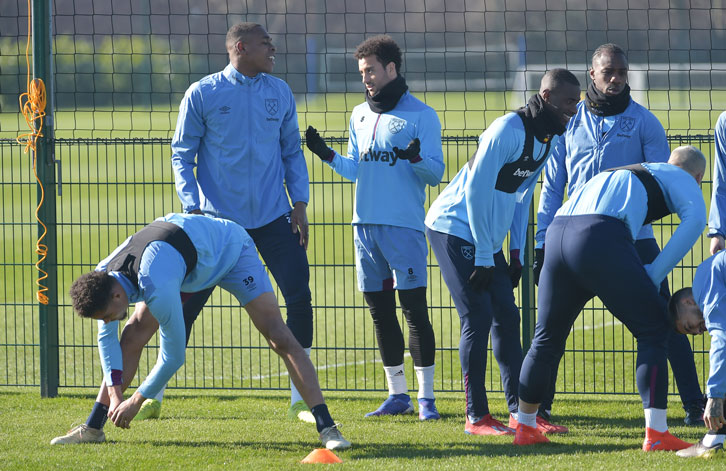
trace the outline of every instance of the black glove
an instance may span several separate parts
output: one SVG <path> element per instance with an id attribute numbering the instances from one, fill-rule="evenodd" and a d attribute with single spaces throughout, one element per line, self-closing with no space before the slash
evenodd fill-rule
<path id="1" fill-rule="evenodd" d="M 314 127 L 310 126 L 309 125 L 305 133 L 306 143 L 307 148 L 325 162 L 332 162 L 334 155 L 334 151 L 327 146 L 322 138 Z"/>
<path id="2" fill-rule="evenodd" d="M 474 270 L 468 280 L 470 286 L 476 291 L 481 291 L 485 290 L 493 278 L 495 267 L 491 266 L 487 267 L 479 266 L 475 266 Z"/>
<path id="3" fill-rule="evenodd" d="M 515 249 L 510 251 L 510 259 L 508 269 L 513 288 L 516 288 L 519 284 L 522 273 L 523 268 L 519 258 L 520 254 L 520 249 Z"/>
<path id="4" fill-rule="evenodd" d="M 535 285 L 538 285 L 543 264 L 544 260 L 544 253 L 545 249 L 543 244 L 542 248 L 534 250 L 534 260 L 532 268 L 533 268 L 533 272 Z"/>
<path id="5" fill-rule="evenodd" d="M 398 159 L 408 160 L 412 160 L 417 158 L 420 154 L 420 139 L 416 138 L 410 141 L 406 149 L 401 149 L 397 147 L 393 147 L 393 151 Z"/>

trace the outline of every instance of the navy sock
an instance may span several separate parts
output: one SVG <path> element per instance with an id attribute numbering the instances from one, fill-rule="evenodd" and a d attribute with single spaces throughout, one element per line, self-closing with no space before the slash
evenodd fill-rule
<path id="1" fill-rule="evenodd" d="M 335 424 L 329 412 L 326 404 L 324 403 L 318 405 L 311 408 L 311 412 L 316 420 L 316 426 L 319 433 L 325 428 L 335 425 Z"/>
<path id="2" fill-rule="evenodd" d="M 109 407 L 99 402 L 95 402 L 92 410 L 86 422 L 87 425 L 92 428 L 101 430 L 104 426 L 108 417 L 108 413 Z"/>

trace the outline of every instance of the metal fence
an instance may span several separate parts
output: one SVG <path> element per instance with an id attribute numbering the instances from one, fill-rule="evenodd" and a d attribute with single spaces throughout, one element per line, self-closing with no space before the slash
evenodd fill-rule
<path id="1" fill-rule="evenodd" d="M 34 16 L 34 27 L 47 26 L 48 37 L 34 37 L 35 43 L 52 43 L 52 52 L 31 51 L 32 68 L 46 70 L 52 130 L 43 143 L 50 157 L 38 166 L 49 182 L 40 218 L 50 222 L 48 238 L 58 243 L 48 258 L 55 269 L 47 282 L 57 288 L 58 317 L 51 316 L 35 303 L 37 222 L 34 213 L 40 195 L 29 157 L 13 139 L 26 128 L 17 108 L 17 97 L 26 87 L 27 0 L 7 0 L 0 9 L 0 168 L 2 247 L 0 259 L 0 386 L 41 385 L 41 392 L 98 385 L 102 376 L 95 348 L 95 324 L 72 316 L 66 293 L 71 280 L 94 265 L 131 232 L 166 212 L 179 210 L 169 163 L 169 145 L 179 102 L 188 84 L 227 65 L 223 36 L 230 25 L 241 20 L 264 23 L 278 48 L 275 74 L 288 82 L 295 93 L 301 129 L 312 123 L 343 151 L 350 110 L 362 100 L 362 89 L 352 51 L 361 40 L 376 33 L 390 33 L 403 48 L 403 72 L 413 93 L 437 110 L 442 123 L 447 167 L 443 184 L 428 191 L 431 202 L 475 150 L 476 136 L 496 118 L 522 104 L 547 68 L 568 67 L 585 84 L 589 55 L 600 44 L 614 41 L 628 50 L 633 97 L 654 112 L 666 129 L 671 145 L 696 144 L 712 160 L 711 129 L 726 100 L 726 9 L 724 0 L 641 0 L 597 2 L 590 0 L 389 0 L 244 0 L 56 0 L 32 4 L 44 7 L 45 17 Z M 306 153 L 311 179 L 311 284 L 315 314 L 313 356 L 324 389 L 364 390 L 385 388 L 369 314 L 356 288 L 351 227 L 353 188 Z M 194 329 L 187 362 L 170 387 L 286 389 L 288 380 L 283 367 L 228 296 L 216 291 Z M 634 394 L 635 346 L 631 336 L 596 301 L 587 306 L 570 336 L 557 387 L 561 392 Z M 434 260 L 430 259 L 429 306 L 437 341 L 437 391 L 461 391 L 462 385 L 458 356 L 458 318 Z M 708 249 L 702 240 L 670 276 L 672 290 L 688 284 Z M 516 293 L 522 307 L 524 344 L 533 329 L 535 288 L 526 282 Z M 707 339 L 693 339 L 700 379 L 707 379 Z M 677 222 L 673 216 L 655 226 L 662 247 Z M 496 363 L 489 354 L 488 389 L 500 390 Z M 155 361 L 158 345 L 154 339 L 141 362 L 142 374 Z M 56 371 L 61 372 L 56 383 L 47 384 L 47 370 Z M 704 197 L 710 196 L 710 181 L 703 183 Z M 57 326 L 58 338 L 46 338 Z"/>

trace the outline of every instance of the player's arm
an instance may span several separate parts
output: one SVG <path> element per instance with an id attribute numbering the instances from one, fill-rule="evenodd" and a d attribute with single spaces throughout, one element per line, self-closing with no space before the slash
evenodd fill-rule
<path id="1" fill-rule="evenodd" d="M 726 420 L 724 417 L 724 397 L 726 397 L 726 331 L 716 328 L 710 328 L 709 332 L 711 339 L 711 345 L 709 353 L 709 361 L 710 367 L 706 390 L 708 401 L 704 415 L 704 420 L 711 431 L 717 431 L 726 424 Z"/>
<path id="2" fill-rule="evenodd" d="M 123 367 L 122 352 L 118 335 L 119 325 L 119 321 L 115 321 L 107 323 L 99 319 L 97 340 L 99 353 L 104 376 L 104 381 L 111 400 L 110 407 L 111 410 L 118 406 L 123 400 L 122 388 L 123 374 Z"/>
<path id="3" fill-rule="evenodd" d="M 715 254 L 716 252 L 725 248 L 726 226 L 724 219 L 726 216 L 726 112 L 719 117 L 714 133 L 715 141 L 715 157 L 713 167 L 713 186 L 709 218 L 708 224 L 709 228 L 708 235 L 711 239 L 710 250 L 711 254 Z"/>
<path id="4" fill-rule="evenodd" d="M 443 157 L 441 138 L 441 125 L 435 111 L 431 109 L 427 109 L 421 113 L 417 124 L 416 135 L 420 142 L 420 148 L 418 154 L 412 158 L 408 159 L 415 174 L 425 183 L 431 186 L 437 186 L 441 181 L 445 168 Z"/>
<path id="5" fill-rule="evenodd" d="M 200 142 L 205 133 L 206 129 L 203 118 L 202 103 L 198 88 L 192 86 L 186 93 L 180 105 L 176 128 L 171 144 L 172 152 L 172 167 L 174 174 L 176 191 L 182 204 L 183 211 L 190 212 L 200 209 L 200 200 L 197 182 L 194 172 L 197 154 Z"/>
<path id="6" fill-rule="evenodd" d="M 643 156 L 645 162 L 667 162 L 670 155 L 670 149 L 664 128 L 658 119 L 652 113 L 648 112 L 644 115 L 645 125 L 641 127 L 641 144 Z"/>
<path id="7" fill-rule="evenodd" d="M 663 191 L 669 209 L 677 214 L 681 221 L 662 251 L 646 269 L 650 277 L 657 287 L 667 275 L 691 249 L 702 233 L 707 221 L 704 200 L 699 186 L 691 176 L 682 172 L 678 178 L 667 182 L 661 181 L 658 173 L 653 174 Z"/>
<path id="8" fill-rule="evenodd" d="M 541 190 L 537 215 L 537 228 L 535 236 L 535 247 L 539 249 L 543 247 L 545 240 L 546 230 L 551 223 L 558 209 L 562 206 L 568 179 L 566 164 L 566 156 L 567 152 L 565 136 L 562 136 L 551 153 L 551 156 L 545 166 L 543 174 L 543 182 Z"/>

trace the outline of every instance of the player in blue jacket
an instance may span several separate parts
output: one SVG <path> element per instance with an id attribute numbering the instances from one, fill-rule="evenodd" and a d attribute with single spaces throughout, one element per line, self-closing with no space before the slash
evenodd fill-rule
<path id="1" fill-rule="evenodd" d="M 723 112 L 718 119 L 716 124 L 714 133 L 715 141 L 715 158 L 713 168 L 713 184 L 712 197 L 709 216 L 709 227 L 708 236 L 711 238 L 710 251 L 712 255 L 725 248 L 726 227 L 724 227 L 724 221 L 726 221 L 726 112 Z"/>
<path id="2" fill-rule="evenodd" d="M 306 252 L 308 241 L 308 224 L 306 209 L 309 197 L 309 183 L 306 163 L 301 148 L 295 101 L 289 86 L 282 80 L 270 75 L 274 67 L 276 50 L 264 28 L 255 23 L 238 23 L 227 31 L 226 44 L 230 62 L 223 71 L 205 77 L 189 86 L 180 105 L 178 120 L 172 143 L 172 163 L 177 191 L 184 212 L 211 215 L 235 221 L 247 230 L 280 289 L 285 301 L 288 326 L 309 355 L 313 337 L 313 315 L 309 285 L 309 267 Z M 185 298 L 184 309 L 187 325 L 191 325 L 215 287 L 210 288 Z M 314 420 L 291 382 L 291 404 L 288 415 L 310 423 Z M 147 334 L 136 333 L 136 349 L 140 349 Z M 151 401 L 144 406 L 158 417 L 158 405 Z M 148 312 L 142 312 L 140 318 L 149 318 Z M 139 415 L 147 415 L 143 408 Z"/>
<path id="3" fill-rule="evenodd" d="M 572 195 L 590 179 L 604 170 L 630 164 L 645 162 L 667 162 L 670 151 L 663 126 L 652 113 L 632 99 L 627 81 L 628 63 L 624 50 L 614 44 L 604 44 L 594 51 L 589 72 L 591 80 L 584 100 L 578 104 L 577 114 L 572 118 L 563 137 L 559 142 L 545 168 L 538 210 L 534 272 L 537 282 L 545 253 L 545 234 L 557 211 L 562 205 L 566 187 L 568 195 Z M 703 398 L 690 344 L 685 336 L 670 331 L 668 355 L 686 415 L 685 422 L 690 425 L 702 424 Z M 647 224 L 638 233 L 635 246 L 644 263 L 651 263 L 657 256 L 660 250 L 654 237 L 651 225 Z M 557 372 L 555 368 L 548 395 L 542 404 L 539 416 L 549 420 L 554 395 Z M 667 301 L 670 294 L 667 280 L 663 280 L 661 293 Z"/>
<path id="4" fill-rule="evenodd" d="M 459 352 L 466 392 L 466 414 L 465 433 L 480 435 L 510 434 L 514 431 L 491 416 L 488 405 L 485 378 L 488 339 L 491 330 L 493 352 L 499 364 L 502 382 L 512 420 L 516 420 L 518 379 L 522 359 L 519 312 L 514 300 L 513 289 L 519 281 L 528 217 L 533 191 L 542 168 L 573 114 L 580 95 L 579 81 L 566 69 L 555 69 L 546 73 L 542 79 L 539 93 L 532 96 L 524 108 L 497 119 L 481 134 L 477 151 L 432 204 L 425 220 L 428 238 L 461 320 Z M 501 250 L 508 231 L 511 232 L 509 267 Z"/>
<path id="5" fill-rule="evenodd" d="M 723 301 L 726 294 L 726 252 L 722 250 L 701 263 L 696 271 L 692 288 L 684 288 L 675 292 L 668 306 L 672 323 L 678 332 L 685 334 L 699 335 L 708 330 L 711 340 L 709 356 L 710 369 L 706 392 L 708 398 L 704 416 L 705 423 L 709 430 L 699 442 L 688 448 L 676 452 L 680 457 L 696 457 L 711 458 L 718 454 L 723 456 L 723 449 L 726 436 L 726 419 L 724 415 L 724 401 L 726 397 L 726 306 Z"/>
<path id="6" fill-rule="evenodd" d="M 704 155 L 695 147 L 686 146 L 674 149 L 667 163 L 642 163 L 602 172 L 591 179 L 570 197 L 557 213 L 546 234 L 547 253 L 541 273 L 538 296 L 538 317 L 532 346 L 523 362 L 519 383 L 519 413 L 514 445 L 526 445 L 550 441 L 536 429 L 536 415 L 541 401 L 546 396 L 552 372 L 561 357 L 571 327 L 585 304 L 595 296 L 631 331 L 637 342 L 636 381 L 644 408 L 646 431 L 642 449 L 646 451 L 683 449 L 690 445 L 669 434 L 666 418 L 668 374 L 666 356 L 668 324 L 665 298 L 659 294 L 659 288 L 667 275 L 689 250 L 701 234 L 706 223 L 706 212 L 700 185 L 706 166 Z M 661 253 L 650 263 L 643 263 L 634 244 L 643 226 L 674 212 L 681 222 Z"/>
<path id="7" fill-rule="evenodd" d="M 348 448 L 351 444 L 341 436 L 324 403 L 313 366 L 303 349 L 283 322 L 270 282 L 258 257 L 252 240 L 242 227 L 230 221 L 201 215 L 170 214 L 155 221 L 127 239 L 96 267 L 96 271 L 82 275 L 72 284 L 70 292 L 74 308 L 80 316 L 99 320 L 98 345 L 105 378 L 95 406 L 106 408 L 108 417 L 119 427 L 127 428 L 144 401 L 155 396 L 183 364 L 185 359 L 185 325 L 180 292 L 196 292 L 218 285 L 235 296 L 248 313 L 253 323 L 276 353 L 283 359 L 290 375 L 313 414 L 324 445 L 330 449 Z M 145 302 L 160 326 L 160 350 L 156 365 L 132 396 L 124 402 L 122 392 L 133 377 L 123 373 L 122 354 L 117 334 L 119 321 L 125 317 L 129 303 Z M 104 441 L 105 416 L 98 424 L 82 424 L 64 436 L 54 439 L 50 444 L 65 444 Z"/>
<path id="8" fill-rule="evenodd" d="M 396 317 L 395 289 L 409 328 L 409 346 L 419 385 L 418 399 L 420 420 L 439 419 L 433 394 L 435 347 L 434 333 L 429 319 L 426 299 L 428 250 L 424 233 L 424 217 L 425 187 L 438 185 L 444 172 L 440 122 L 435 111 L 409 93 L 404 77 L 400 73 L 402 60 L 400 48 L 390 36 L 380 35 L 369 38 L 358 46 L 355 55 L 366 91 L 366 102 L 355 107 L 350 119 L 347 155 L 343 156 L 330 149 L 314 128 L 309 127 L 306 133 L 306 146 L 341 176 L 356 183 L 353 220 L 354 239 L 358 285 L 369 307 L 389 388 L 389 396 L 378 409 L 366 416 L 392 415 L 413 413 L 414 409 L 408 391 L 403 362 L 405 345 L 401 329 Z"/>

